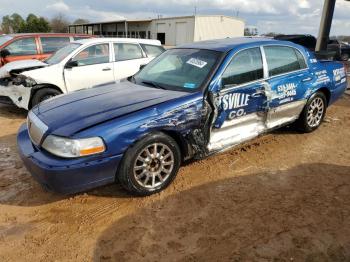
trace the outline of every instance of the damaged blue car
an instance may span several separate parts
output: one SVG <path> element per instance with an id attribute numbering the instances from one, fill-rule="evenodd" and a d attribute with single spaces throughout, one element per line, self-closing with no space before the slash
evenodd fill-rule
<path id="1" fill-rule="evenodd" d="M 319 127 L 326 113 L 327 108 L 343 94 L 347 86 L 345 67 L 339 62 L 318 60 L 313 53 L 298 45 L 289 42 L 258 38 L 237 38 L 200 42 L 186 45 L 167 51 L 126 81 L 101 86 L 57 97 L 39 104 L 29 112 L 27 123 L 21 126 L 18 135 L 19 152 L 27 168 L 36 180 L 47 188 L 62 193 L 75 193 L 119 181 L 124 188 L 135 195 L 149 195 L 165 189 L 174 179 L 182 163 L 190 159 L 200 159 L 240 144 L 274 129 L 296 122 L 296 126 L 303 132 L 311 132 Z"/>

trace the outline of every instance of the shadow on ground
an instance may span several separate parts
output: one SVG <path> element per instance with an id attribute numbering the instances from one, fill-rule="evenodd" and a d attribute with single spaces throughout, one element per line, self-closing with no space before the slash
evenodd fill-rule
<path id="1" fill-rule="evenodd" d="M 97 243 L 94 257 L 94 261 L 293 261 L 350 261 L 350 166 L 342 166 L 318 163 L 297 166 L 284 171 L 256 174 L 232 178 L 203 185 L 165 198 L 121 219 L 104 231 Z"/>

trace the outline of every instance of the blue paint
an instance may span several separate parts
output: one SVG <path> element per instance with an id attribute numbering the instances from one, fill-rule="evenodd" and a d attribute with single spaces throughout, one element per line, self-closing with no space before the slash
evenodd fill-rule
<path id="1" fill-rule="evenodd" d="M 130 82 L 125 82 L 88 89 L 55 98 L 31 109 L 49 128 L 44 137 L 50 134 L 72 138 L 82 138 L 98 136 L 102 138 L 106 146 L 106 150 L 103 154 L 74 159 L 65 159 L 53 156 L 47 152 L 40 146 L 33 146 L 28 135 L 27 125 L 23 125 L 19 131 L 17 139 L 20 154 L 26 167 L 39 182 L 58 192 L 69 193 L 82 191 L 102 185 L 114 182 L 117 175 L 118 166 L 126 150 L 137 141 L 153 131 L 160 131 L 175 135 L 182 141 L 184 149 L 191 148 L 195 155 L 188 153 L 189 157 L 195 156 L 201 149 L 201 156 L 206 154 L 206 144 L 208 140 L 208 133 L 204 132 L 213 126 L 219 129 L 229 115 L 241 116 L 257 112 L 264 113 L 271 108 L 277 108 L 281 101 L 277 99 L 267 100 L 264 95 L 259 95 L 258 91 L 264 87 L 263 82 L 267 82 L 276 93 L 279 85 L 288 90 L 289 83 L 295 85 L 296 94 L 292 96 L 293 101 L 307 99 L 320 88 L 326 88 L 330 93 L 330 104 L 337 100 L 345 91 L 347 83 L 335 79 L 334 70 L 338 70 L 343 67 L 341 63 L 333 62 L 314 62 L 314 53 L 309 53 L 301 46 L 288 42 L 257 38 L 239 38 L 199 42 L 187 45 L 179 48 L 202 48 L 216 51 L 221 53 L 223 58 L 219 66 L 202 90 L 192 90 L 196 86 L 192 83 L 185 83 L 184 87 L 189 91 L 172 91 L 137 85 Z M 261 81 L 236 88 L 228 93 L 231 97 L 224 98 L 232 104 L 231 109 L 223 110 L 223 101 L 209 101 L 220 96 L 221 77 L 225 69 L 232 58 L 238 51 L 248 48 L 271 44 L 278 45 L 285 45 L 296 48 L 307 58 L 308 68 L 302 72 L 296 72 L 285 75 L 268 78 Z M 324 70 L 324 75 L 328 76 L 331 81 L 319 83 L 316 73 Z M 215 112 L 216 116 L 211 123 L 207 121 L 211 117 Z M 216 104 L 216 108 L 209 108 L 209 104 Z M 195 137 L 194 134 L 201 134 L 203 137 Z M 235 94 L 245 94 L 235 97 L 231 96 Z M 303 78 L 310 81 L 303 82 Z"/>

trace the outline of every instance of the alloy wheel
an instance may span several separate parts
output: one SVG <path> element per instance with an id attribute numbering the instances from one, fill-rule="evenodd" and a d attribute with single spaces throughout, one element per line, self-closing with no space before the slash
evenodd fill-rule
<path id="1" fill-rule="evenodd" d="M 307 122 L 310 127 L 315 127 L 319 126 L 322 120 L 325 108 L 325 105 L 323 99 L 319 97 L 316 97 L 311 103 L 308 109 L 307 114 Z"/>
<path id="2" fill-rule="evenodd" d="M 133 169 L 134 173 L 134 177 L 138 184 L 145 188 L 152 189 L 156 188 L 162 185 L 169 177 L 174 167 L 174 155 L 168 146 L 162 143 L 154 143 L 147 146 L 140 152 L 135 161 Z"/>

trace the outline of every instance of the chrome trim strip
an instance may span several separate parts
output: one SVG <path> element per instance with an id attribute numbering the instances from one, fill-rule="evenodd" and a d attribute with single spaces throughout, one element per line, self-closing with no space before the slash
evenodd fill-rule
<path id="1" fill-rule="evenodd" d="M 28 133 L 30 137 L 30 138 L 35 145 L 40 145 L 42 141 L 42 139 L 44 135 L 48 129 L 48 126 L 44 123 L 31 111 L 28 114 L 27 121 Z"/>

